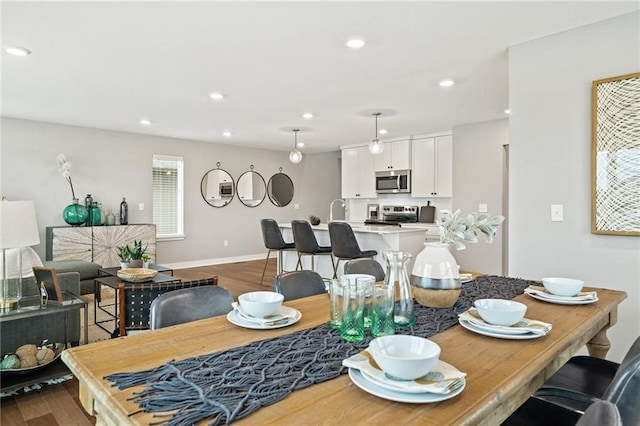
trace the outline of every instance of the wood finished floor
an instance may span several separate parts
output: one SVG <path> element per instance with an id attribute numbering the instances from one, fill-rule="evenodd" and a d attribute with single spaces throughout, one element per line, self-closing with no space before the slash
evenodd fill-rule
<path id="1" fill-rule="evenodd" d="M 0 400 L 0 426 L 49 426 L 92 425 L 96 423 L 95 417 L 88 416 L 82 407 L 78 398 L 78 382 L 75 378 L 66 382 L 53 386 L 44 385 L 41 390 L 25 393 L 21 392 L 18 396 L 7 397 Z M 228 289 L 235 297 L 244 292 L 267 289 L 271 287 L 276 273 L 276 261 L 272 258 L 267 267 L 263 286 L 259 286 L 264 264 L 262 260 L 175 270 L 174 275 L 184 280 L 190 280 L 210 277 L 215 275 L 219 276 L 219 285 Z"/>

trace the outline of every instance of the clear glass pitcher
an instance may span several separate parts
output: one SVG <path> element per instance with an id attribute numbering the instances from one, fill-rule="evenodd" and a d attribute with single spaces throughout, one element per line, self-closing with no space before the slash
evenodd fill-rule
<path id="1" fill-rule="evenodd" d="M 383 256 L 387 263 L 387 267 L 385 279 L 385 284 L 394 287 L 396 296 L 400 298 L 396 302 L 394 312 L 394 322 L 397 327 L 409 327 L 413 325 L 415 321 L 415 316 L 413 308 L 413 300 L 410 283 L 407 272 L 407 262 L 413 257 L 410 253 L 401 251 L 384 251 Z"/>

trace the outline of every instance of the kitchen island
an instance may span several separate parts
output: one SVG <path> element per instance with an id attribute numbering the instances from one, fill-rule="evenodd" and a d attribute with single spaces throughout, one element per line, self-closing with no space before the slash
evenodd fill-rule
<path id="1" fill-rule="evenodd" d="M 379 253 L 375 258 L 386 270 L 386 264 L 382 253 L 389 250 L 410 252 L 414 257 L 423 249 L 425 240 L 438 240 L 437 226 L 424 224 L 404 224 L 400 226 L 366 225 L 361 222 L 350 223 L 361 250 L 375 250 Z M 315 258 L 315 270 L 324 278 L 330 278 L 334 275 L 330 256 L 318 255 Z M 330 246 L 328 224 L 323 223 L 312 227 L 319 245 L 324 246 Z M 283 251 L 283 271 L 295 271 L 297 260 L 297 251 Z M 290 242 L 294 241 L 290 223 L 279 223 L 285 241 Z M 302 261 L 305 269 L 311 269 L 311 256 L 303 256 Z M 345 271 L 343 266 L 345 262 L 341 262 L 338 271 L 338 277 Z M 406 271 L 411 274 L 414 259 L 411 259 Z"/>

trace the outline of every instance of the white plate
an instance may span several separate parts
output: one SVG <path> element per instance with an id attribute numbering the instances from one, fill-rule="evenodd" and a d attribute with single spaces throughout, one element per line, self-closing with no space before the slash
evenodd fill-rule
<path id="1" fill-rule="evenodd" d="M 424 389 L 429 386 L 422 385 L 414 381 L 404 381 L 399 383 L 392 379 L 386 377 L 383 372 L 380 372 L 381 375 L 376 376 L 374 372 L 366 368 L 360 369 L 360 370 L 364 378 L 383 388 L 402 393 L 408 393 L 412 394 L 419 393 L 426 393 L 443 395 L 447 395 L 456 391 L 457 389 L 448 393 L 431 392 Z M 436 366 L 439 364 L 444 368 L 456 369 L 454 367 L 438 359 Z M 450 384 L 457 379 L 446 380 L 446 385 Z M 464 373 L 458 372 L 462 376 Z M 438 368 L 434 368 L 436 371 Z M 443 385 L 442 387 L 447 387 Z"/>
<path id="2" fill-rule="evenodd" d="M 251 329 L 275 329 L 289 326 L 298 322 L 301 318 L 301 312 L 294 308 L 285 306 L 281 306 L 277 313 L 291 317 L 289 321 L 272 325 L 264 325 L 257 322 L 250 321 L 240 316 L 240 315 L 235 309 L 228 313 L 227 316 L 228 321 L 240 327 Z"/>
<path id="3" fill-rule="evenodd" d="M 529 331 L 516 328 L 518 327 L 510 328 L 499 326 L 495 327 L 489 324 L 482 324 L 464 319 L 462 320 L 466 322 L 481 330 L 498 334 L 511 335 L 520 335 L 532 333 Z"/>
<path id="4" fill-rule="evenodd" d="M 411 403 L 432 403 L 446 400 L 456 396 L 462 392 L 466 386 L 466 382 L 458 389 L 448 394 L 420 393 L 408 393 L 400 392 L 384 388 L 364 377 L 362 373 L 357 369 L 349 368 L 349 377 L 355 385 L 366 392 L 384 399 L 400 402 Z"/>
<path id="5" fill-rule="evenodd" d="M 463 319 L 459 319 L 459 322 L 462 327 L 475 333 L 491 337 L 506 339 L 522 340 L 538 338 L 546 335 L 532 333 L 522 334 L 507 334 L 501 333 L 494 331 L 489 331 L 482 329 L 471 323 Z"/>
<path id="6" fill-rule="evenodd" d="M 531 293 L 525 292 L 526 294 L 535 299 L 550 303 L 565 305 L 578 305 L 591 304 L 596 302 L 599 300 L 597 296 L 593 299 L 581 300 L 580 299 L 574 300 L 569 300 L 550 298 L 543 296 L 538 293 Z"/>

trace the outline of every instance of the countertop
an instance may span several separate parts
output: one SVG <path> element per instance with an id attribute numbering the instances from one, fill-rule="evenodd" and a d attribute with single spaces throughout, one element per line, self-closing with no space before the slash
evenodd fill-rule
<path id="1" fill-rule="evenodd" d="M 355 234 L 356 233 L 389 234 L 412 233 L 425 233 L 427 230 L 425 225 L 437 226 L 434 224 L 419 223 L 405 224 L 401 226 L 373 225 L 366 225 L 361 222 L 354 222 L 356 223 L 349 222 Z M 328 223 L 323 223 L 311 227 L 315 230 L 328 231 Z M 279 223 L 279 228 L 291 228 L 291 223 Z"/>

